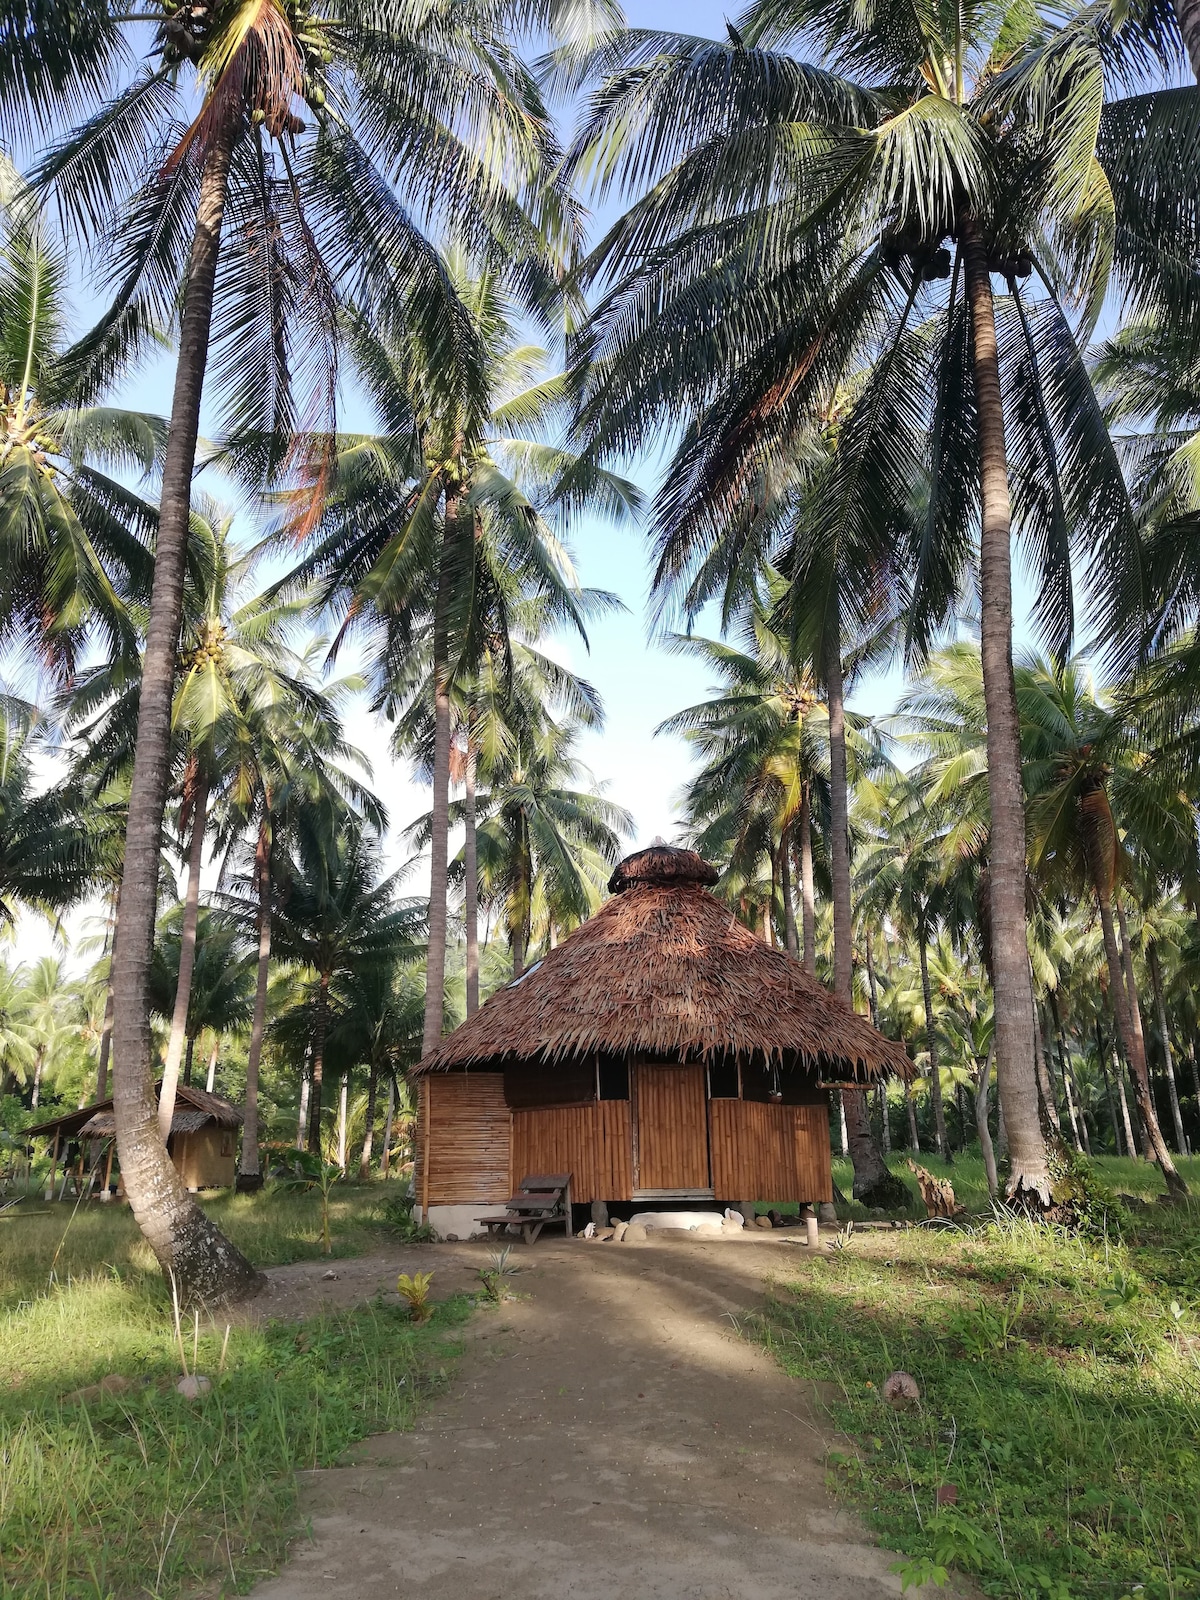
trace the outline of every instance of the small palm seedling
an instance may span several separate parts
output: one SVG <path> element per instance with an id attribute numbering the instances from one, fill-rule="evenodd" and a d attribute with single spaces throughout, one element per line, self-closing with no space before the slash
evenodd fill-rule
<path id="1" fill-rule="evenodd" d="M 488 1299 L 495 1303 L 501 1303 L 506 1297 L 509 1276 L 518 1269 L 510 1264 L 511 1249 L 507 1247 L 490 1255 L 489 1266 L 478 1269 L 478 1275 Z"/>
<path id="2" fill-rule="evenodd" d="M 432 1314 L 433 1308 L 429 1301 L 429 1297 L 433 1276 L 433 1272 L 418 1272 L 411 1275 L 404 1273 L 400 1274 L 397 1281 L 397 1291 L 408 1306 L 411 1318 L 415 1323 L 424 1323 Z"/>
<path id="3" fill-rule="evenodd" d="M 848 1219 L 844 1228 L 840 1229 L 830 1243 L 830 1250 L 836 1253 L 844 1252 L 849 1248 L 854 1231 L 854 1219 Z"/>

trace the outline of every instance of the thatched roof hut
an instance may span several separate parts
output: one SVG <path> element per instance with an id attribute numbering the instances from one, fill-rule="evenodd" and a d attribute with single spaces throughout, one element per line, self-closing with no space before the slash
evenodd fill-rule
<path id="1" fill-rule="evenodd" d="M 732 1053 L 782 1066 L 810 1065 L 822 1083 L 870 1082 L 889 1072 L 908 1072 L 906 1052 L 808 974 L 789 955 L 764 943 L 707 890 L 718 880 L 716 870 L 693 851 L 657 844 L 621 862 L 609 881 L 613 899 L 521 977 L 498 992 L 419 1064 L 418 1073 L 498 1062 L 561 1062 L 601 1054 L 647 1053 L 665 1061 L 705 1061 Z"/>
<path id="2" fill-rule="evenodd" d="M 178 1084 L 167 1147 L 186 1185 L 192 1189 L 230 1187 L 236 1179 L 237 1133 L 243 1122 L 242 1114 L 230 1101 L 193 1086 Z M 27 1128 L 27 1135 L 52 1137 L 54 1165 L 63 1141 L 114 1140 L 116 1129 L 113 1102 L 110 1097 Z M 105 1167 L 111 1175 L 111 1155 Z"/>
<path id="3" fill-rule="evenodd" d="M 431 1211 L 504 1198 L 500 1193 L 532 1171 L 573 1171 L 575 1200 L 631 1201 L 654 1196 L 818 1201 L 832 1195 L 826 1088 L 911 1071 L 905 1051 L 803 971 L 795 960 L 761 940 L 709 892 L 718 873 L 693 851 L 657 844 L 622 861 L 609 879 L 612 897 L 600 911 L 449 1035 L 414 1070 L 422 1092 L 418 1195 Z"/>

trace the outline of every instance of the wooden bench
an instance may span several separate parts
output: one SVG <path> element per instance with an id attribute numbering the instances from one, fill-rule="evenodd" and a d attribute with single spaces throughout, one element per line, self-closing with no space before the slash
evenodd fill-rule
<path id="1" fill-rule="evenodd" d="M 536 1241 L 544 1227 L 553 1223 L 564 1223 L 567 1237 L 572 1236 L 570 1188 L 571 1173 L 551 1175 L 534 1175 L 526 1177 L 519 1186 L 518 1191 L 506 1204 L 505 1214 L 476 1217 L 476 1221 L 486 1227 L 491 1238 L 500 1230 L 519 1230 L 525 1243 L 530 1244 Z"/>

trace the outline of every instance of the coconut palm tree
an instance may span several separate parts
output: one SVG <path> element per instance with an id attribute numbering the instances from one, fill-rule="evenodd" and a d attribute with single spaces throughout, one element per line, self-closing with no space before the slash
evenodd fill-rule
<path id="1" fill-rule="evenodd" d="M 223 1034 L 242 1030 L 252 1020 L 254 957 L 246 948 L 241 922 L 224 911 L 202 906 L 194 932 L 194 963 L 185 1018 L 185 1052 L 182 1082 L 192 1083 L 195 1044 L 202 1034 L 212 1034 L 218 1042 Z M 172 909 L 161 925 L 152 966 L 151 1004 L 158 1015 L 172 1024 L 178 1004 L 179 972 L 185 940 L 186 905 Z"/>
<path id="2" fill-rule="evenodd" d="M 43 789 L 35 780 L 35 761 L 46 730 L 35 707 L 15 697 L 0 693 L 0 930 L 12 930 L 22 906 L 52 917 L 85 897 L 102 877 L 100 856 L 90 817 L 80 806 L 76 789 L 59 783 Z"/>
<path id="3" fill-rule="evenodd" d="M 42 163 L 38 176 L 80 235 L 98 243 L 114 293 L 94 345 L 173 317 L 182 283 L 175 390 L 165 454 L 114 973 L 117 1125 L 121 1166 L 135 1215 L 163 1267 L 197 1298 L 245 1291 L 254 1272 L 188 1198 L 156 1135 L 145 993 L 155 907 L 158 848 L 171 761 L 171 710 L 202 388 L 211 350 L 244 470 L 260 479 L 282 465 L 298 428 L 316 427 L 329 439 L 336 391 L 337 311 L 344 295 L 390 322 L 418 326 L 446 372 L 461 377 L 471 333 L 426 234 L 449 218 L 473 251 L 496 271 L 517 273 L 531 310 L 545 299 L 552 265 L 573 236 L 573 212 L 554 176 L 556 150 L 535 81 L 512 47 L 519 29 L 583 31 L 602 14 L 587 6 L 485 4 L 470 11 L 416 11 L 401 0 L 366 9 L 353 3 L 304 14 L 272 0 L 215 0 L 183 11 L 154 3 L 136 21 L 136 47 L 121 59 L 109 27 L 82 26 L 80 67 L 66 70 L 62 40 L 23 38 L 19 65 L 28 98 L 75 115 L 82 82 L 102 104 Z M 315 513 L 328 452 L 307 459 Z"/>
<path id="4" fill-rule="evenodd" d="M 1125 488 L 1079 349 L 1111 286 L 1135 306 L 1177 293 L 1176 315 L 1190 316 L 1200 282 L 1192 267 L 1197 221 L 1188 208 L 1200 157 L 1200 119 L 1190 89 L 1105 99 L 1122 40 L 1106 16 L 1084 9 L 1057 30 L 1033 12 L 1015 29 L 994 14 L 850 8 L 836 0 L 760 0 L 722 42 L 634 32 L 586 62 L 611 71 L 585 118 L 572 161 L 637 198 L 592 256 L 589 275 L 603 290 L 581 350 L 581 429 L 591 452 L 626 450 L 649 420 L 683 417 L 683 432 L 657 502 L 659 584 L 703 561 L 755 485 L 786 469 L 840 382 L 870 362 L 870 375 L 839 428 L 840 519 L 885 525 L 914 483 L 923 487 L 911 564 L 919 605 L 909 626 L 913 645 L 924 646 L 962 586 L 977 517 L 986 701 L 997 1062 L 1012 1155 L 1011 1190 L 1048 1200 L 1048 1174 L 1038 1118 L 1024 918 L 1024 817 L 1018 725 L 1011 668 L 1011 529 L 1028 537 L 1041 570 L 1040 618 L 1059 649 L 1071 629 L 1070 545 L 1087 540 L 1098 592 L 1108 580 L 1126 648 L 1140 625 L 1140 565 Z M 1076 339 L 1063 305 L 1084 305 L 1083 341 Z"/>
<path id="5" fill-rule="evenodd" d="M 1155 1159 L 1172 1197 L 1187 1197 L 1187 1186 L 1174 1164 L 1160 1128 L 1150 1083 L 1140 1005 L 1131 961 L 1120 946 L 1129 946 L 1119 888 L 1126 868 L 1121 825 L 1123 789 L 1137 808 L 1145 801 L 1139 778 L 1120 716 L 1099 701 L 1081 663 L 1070 661 L 1059 667 L 1035 659 L 1017 667 L 1017 691 L 1027 758 L 1026 781 L 1030 791 L 1031 868 L 1075 886 L 1086 884 L 1094 895 L 1100 919 L 1112 1001 L 1124 1052 L 1132 1074 L 1138 1109 Z M 1186 818 L 1160 814 L 1158 820 L 1186 840 L 1193 824 L 1189 807 Z M 1113 914 L 1115 901 L 1120 925 L 1120 944 Z"/>
<path id="6" fill-rule="evenodd" d="M 334 984 L 326 1051 L 328 1066 L 345 1081 L 354 1069 L 365 1066 L 368 1075 L 358 1180 L 365 1181 L 370 1177 L 380 1080 L 393 1085 L 396 1077 L 420 1059 L 424 1008 L 424 987 L 411 963 L 402 958 L 390 966 L 386 962 L 347 969 Z"/>
<path id="7" fill-rule="evenodd" d="M 525 971 L 537 900 L 543 901 L 547 942 L 585 919 L 601 902 L 605 881 L 620 852 L 620 840 L 633 830 L 630 814 L 592 790 L 572 787 L 585 775 L 571 751 L 577 733 L 571 723 L 556 724 L 547 717 L 540 728 L 521 731 L 512 749 L 485 776 L 486 788 L 479 796 L 478 850 L 481 900 L 499 909 L 507 929 L 514 978 Z"/>
<path id="8" fill-rule="evenodd" d="M 466 964 L 465 977 L 467 1015 L 479 1007 L 477 792 L 480 773 L 496 771 L 523 735 L 540 729 L 547 713 L 565 716 L 580 727 L 599 728 L 604 717 L 600 700 L 590 683 L 551 657 L 542 647 L 544 635 L 562 616 L 559 597 L 542 593 L 527 569 L 504 557 L 490 539 L 480 537 L 476 553 L 486 572 L 478 587 L 488 614 L 482 627 L 473 668 L 459 671 L 451 690 L 451 781 L 464 785 L 462 806 L 448 809 L 463 826 L 462 874 Z M 378 701 L 394 724 L 391 748 L 414 762 L 419 775 L 432 777 L 436 748 L 436 722 L 432 691 L 432 629 L 420 629 L 398 662 L 393 662 Z M 578 588 L 569 595 L 569 611 L 575 625 L 617 603 L 608 593 Z"/>
<path id="9" fill-rule="evenodd" d="M 879 841 L 867 852 L 858 872 L 859 892 L 863 909 L 875 918 L 891 918 L 916 942 L 924 1016 L 925 1047 L 928 1061 L 937 1153 L 948 1160 L 950 1152 L 944 1109 L 939 1054 L 939 1029 L 931 980 L 930 952 L 937 944 L 944 917 L 951 915 L 956 891 L 961 894 L 961 882 L 953 881 L 953 858 L 946 855 L 946 817 L 927 803 L 921 778 L 894 786 Z"/>
<path id="10" fill-rule="evenodd" d="M 108 652 L 133 650 L 135 642 L 128 601 L 148 588 L 155 508 L 121 481 L 121 474 L 143 477 L 154 469 L 166 437 L 161 419 L 99 403 L 104 390 L 120 374 L 120 351 L 115 350 L 89 372 L 80 371 L 78 347 L 66 343 L 68 251 L 49 237 L 48 226 L 17 179 L 7 182 L 0 168 L 0 646 L 18 649 L 57 679 L 69 678 L 90 638 Z"/>
<path id="11" fill-rule="evenodd" d="M 425 917 L 415 905 L 398 901 L 398 875 L 381 876 L 378 848 L 362 821 L 344 813 L 332 827 L 328 815 L 306 807 L 299 815 L 287 862 L 280 861 L 280 903 L 274 918 L 274 947 L 278 957 L 302 966 L 311 974 L 307 999 L 310 1092 L 307 1142 L 310 1149 L 320 1148 L 326 1039 L 330 1021 L 331 989 L 336 977 L 356 969 L 364 974 L 375 965 L 393 965 L 401 954 L 415 954 Z"/>
<path id="12" fill-rule="evenodd" d="M 259 1073 L 265 1032 L 271 961 L 273 918 L 279 895 L 279 873 L 304 813 L 318 819 L 317 828 L 335 829 L 348 811 L 382 832 L 387 812 L 353 769 L 370 776 L 364 756 L 345 740 L 340 712 L 345 696 L 359 685 L 354 677 L 322 682 L 315 669 L 315 657 L 324 650 L 323 641 L 313 641 L 286 677 L 276 673 L 259 676 L 253 693 L 242 702 L 235 777 L 230 783 L 216 842 L 227 861 L 240 850 L 250 852 L 242 889 L 227 897 L 254 931 L 257 948 L 255 996 L 248 1051 L 238 1188 L 245 1190 L 261 1186 L 258 1126 Z M 248 626 L 256 608 L 251 604 L 241 619 Z M 289 691 L 298 683 L 305 690 L 298 698 Z"/>
<path id="13" fill-rule="evenodd" d="M 767 850 L 772 859 L 772 877 L 778 879 L 785 947 L 800 958 L 810 973 L 815 973 L 816 947 L 812 834 L 814 811 L 827 809 L 828 774 L 827 713 L 809 670 L 794 666 L 787 639 L 770 620 L 784 587 L 777 574 L 768 573 L 765 594 L 756 594 L 738 621 L 738 645 L 689 633 L 673 635 L 669 642 L 674 650 L 697 656 L 717 673 L 722 687 L 713 696 L 668 718 L 655 732 L 682 734 L 706 761 L 688 787 L 687 812 L 700 854 L 737 860 L 750 847 Z M 798 931 L 791 888 L 792 861 L 797 864 L 801 893 L 801 923 Z"/>
<path id="14" fill-rule="evenodd" d="M 435 385 L 436 353 L 409 339 L 382 338 L 360 321 L 353 326 L 357 366 L 386 433 L 340 441 L 318 545 L 289 581 L 316 580 L 319 602 L 339 610 L 351 625 L 376 628 L 380 703 L 391 716 L 419 708 L 419 695 L 428 691 L 433 735 L 429 766 L 433 787 L 430 936 L 425 1039 L 430 1050 L 442 1030 L 450 769 L 455 703 L 487 654 L 507 659 L 513 632 L 513 608 L 531 594 L 540 601 L 542 630 L 558 619 L 582 632 L 586 610 L 561 534 L 568 515 L 587 508 L 618 518 L 635 512 L 641 499 L 635 486 L 612 473 L 583 467 L 554 440 L 566 413 L 566 381 L 548 372 L 546 352 L 519 337 L 518 306 L 497 275 L 476 272 L 468 256 L 456 248 L 445 262 L 485 356 L 478 388 L 468 395 Z M 414 673 L 413 634 L 423 635 L 429 671 Z M 469 768 L 473 740 L 467 738 L 464 753 Z"/>
<path id="15" fill-rule="evenodd" d="M 30 1110 L 36 1112 L 44 1086 L 79 1039 L 85 1010 L 78 991 L 64 983 L 60 961 L 55 956 L 42 956 L 33 966 L 26 976 L 25 989 L 29 1024 L 33 1038 L 35 1054 L 30 1080 Z"/>
<path id="16" fill-rule="evenodd" d="M 11 968 L 5 963 L 0 963 L 0 1098 L 10 1093 L 14 1081 L 25 1082 L 33 1070 L 37 1055 L 36 1031 L 33 1022 L 26 970 L 22 967 Z"/>

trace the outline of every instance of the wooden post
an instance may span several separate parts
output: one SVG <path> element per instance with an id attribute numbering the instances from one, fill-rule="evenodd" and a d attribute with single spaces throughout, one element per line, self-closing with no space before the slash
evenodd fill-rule
<path id="1" fill-rule="evenodd" d="M 52 1152 L 51 1164 L 44 1196 L 45 1201 L 52 1201 L 54 1197 L 54 1190 L 55 1174 L 57 1167 L 61 1130 L 56 1128 Z"/>
<path id="2" fill-rule="evenodd" d="M 115 1146 L 115 1137 L 109 1140 L 106 1162 L 104 1182 L 101 1197 L 102 1201 L 107 1202 L 111 1200 L 111 1176 Z"/>
<path id="3" fill-rule="evenodd" d="M 420 1118 L 419 1139 L 421 1157 L 422 1199 L 422 1223 L 428 1223 L 429 1174 L 431 1143 L 432 1101 L 430 1077 L 428 1073 L 422 1075 L 421 1088 L 421 1109 L 425 1114 Z"/>

